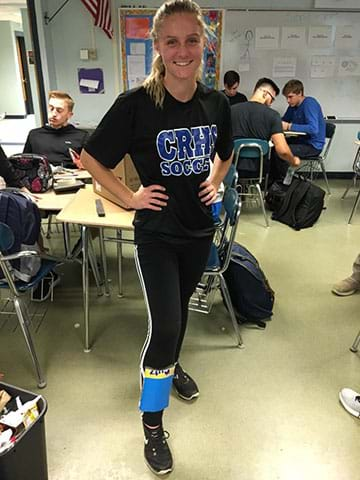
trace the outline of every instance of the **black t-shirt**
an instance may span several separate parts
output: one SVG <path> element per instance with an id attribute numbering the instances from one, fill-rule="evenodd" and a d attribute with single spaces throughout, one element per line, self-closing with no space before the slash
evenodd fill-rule
<path id="1" fill-rule="evenodd" d="M 272 134 L 283 133 L 282 124 L 280 114 L 266 105 L 254 101 L 250 101 L 245 103 L 231 107 L 231 113 L 233 134 L 234 138 L 256 138 L 270 141 Z"/>
<path id="2" fill-rule="evenodd" d="M 230 96 L 226 95 L 225 90 L 222 90 L 222 91 L 230 103 L 231 107 L 232 106 L 239 103 L 243 103 L 248 101 L 246 96 L 243 94 L 239 92 L 235 92 L 237 93 L 233 96 Z"/>
<path id="3" fill-rule="evenodd" d="M 127 152 L 132 158 L 144 187 L 154 184 L 163 185 L 169 198 L 167 205 L 159 212 L 148 209 L 138 210 L 135 217 L 135 239 L 137 243 L 148 240 L 150 233 L 155 233 L 157 237 L 173 241 L 212 235 L 214 228 L 210 208 L 204 205 L 198 197 L 199 186 L 209 175 L 210 159 L 216 151 L 221 159 L 225 161 L 230 157 L 233 147 L 231 127 L 230 107 L 223 95 L 199 83 L 193 98 L 187 102 L 179 102 L 166 91 L 163 108 L 157 108 L 143 87 L 121 94 L 107 113 L 85 146 L 85 150 L 102 164 L 109 168 L 114 168 Z"/>
<path id="4" fill-rule="evenodd" d="M 69 151 L 69 147 L 80 154 L 81 150 L 85 143 L 88 136 L 88 133 L 84 130 L 79 129 L 70 124 L 69 124 L 64 127 L 57 129 L 47 125 L 30 131 L 24 147 L 24 153 L 30 153 L 46 155 L 50 163 L 56 166 L 62 166 L 68 168 L 76 168 L 72 160 Z"/>

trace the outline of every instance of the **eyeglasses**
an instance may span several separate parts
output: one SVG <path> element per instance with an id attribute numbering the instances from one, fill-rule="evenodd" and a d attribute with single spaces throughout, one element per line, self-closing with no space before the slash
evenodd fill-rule
<path id="1" fill-rule="evenodd" d="M 275 101 L 276 97 L 271 94 L 270 91 L 269 91 L 266 89 L 262 88 L 263 91 L 268 94 L 271 98 L 271 103 L 273 103 Z"/>

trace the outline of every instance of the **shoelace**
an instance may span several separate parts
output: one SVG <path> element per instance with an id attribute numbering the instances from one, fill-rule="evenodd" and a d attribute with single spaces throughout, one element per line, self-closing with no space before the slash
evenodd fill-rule
<path id="1" fill-rule="evenodd" d="M 152 447 L 153 452 L 156 452 L 158 448 L 165 444 L 167 440 L 170 436 L 169 432 L 159 429 L 153 431 L 152 430 L 150 434 Z"/>
<path id="2" fill-rule="evenodd" d="M 185 372 L 181 369 L 179 367 L 179 371 L 174 375 L 175 379 L 180 381 L 184 383 L 188 383 L 189 382 L 189 378 Z"/>

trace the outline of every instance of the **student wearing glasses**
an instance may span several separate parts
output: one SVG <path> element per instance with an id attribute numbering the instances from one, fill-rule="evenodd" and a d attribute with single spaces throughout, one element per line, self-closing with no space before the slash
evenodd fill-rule
<path id="1" fill-rule="evenodd" d="M 255 138 L 268 141 L 271 140 L 277 155 L 291 165 L 297 167 L 300 163 L 300 159 L 292 153 L 286 141 L 283 131 L 281 118 L 278 112 L 269 108 L 276 98 L 279 93 L 279 88 L 270 78 L 262 78 L 257 81 L 252 96 L 248 102 L 232 106 L 231 110 L 233 134 L 234 139 L 241 138 Z M 240 166 L 239 174 L 242 178 L 253 175 L 250 172 L 242 171 Z M 264 166 L 265 172 L 269 171 L 269 162 L 266 162 Z"/>

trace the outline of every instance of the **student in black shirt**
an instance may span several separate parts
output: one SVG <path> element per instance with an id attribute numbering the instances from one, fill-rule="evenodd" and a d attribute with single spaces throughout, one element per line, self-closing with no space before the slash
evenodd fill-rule
<path id="1" fill-rule="evenodd" d="M 173 467 L 172 456 L 166 440 L 162 422 L 163 410 L 168 406 L 171 384 L 183 399 L 190 400 L 200 395 L 194 380 L 179 365 L 179 356 L 186 328 L 189 300 L 204 270 L 213 236 L 214 228 L 210 207 L 216 196 L 218 188 L 232 161 L 233 146 L 229 103 L 221 93 L 207 88 L 199 82 L 206 28 L 198 5 L 190 0 L 171 0 L 161 6 L 154 18 L 152 34 L 156 52 L 151 73 L 142 86 L 119 96 L 85 146 L 81 158 L 83 164 L 100 183 L 135 211 L 135 260 L 148 312 L 148 333 L 141 357 L 142 388 L 140 406 L 145 436 L 145 459 L 150 469 L 157 474 L 169 473 Z M 140 189 L 134 193 L 115 178 L 111 170 L 127 152 L 131 155 L 142 182 Z M 214 166 L 209 177 L 209 164 L 215 153 Z"/>
<path id="2" fill-rule="evenodd" d="M 66 92 L 54 90 L 49 92 L 48 105 L 48 124 L 30 131 L 25 144 L 23 152 L 46 155 L 50 163 L 55 166 L 62 166 L 66 168 L 82 168 L 79 159 L 81 150 L 89 134 L 85 131 L 77 128 L 69 122 L 73 114 L 74 101 Z"/>
<path id="3" fill-rule="evenodd" d="M 243 94 L 237 91 L 239 87 L 240 83 L 240 75 L 235 71 L 230 70 L 225 73 L 224 78 L 224 85 L 225 89 L 221 91 L 225 94 L 229 101 L 231 106 L 236 104 L 246 102 L 248 98 Z"/>

